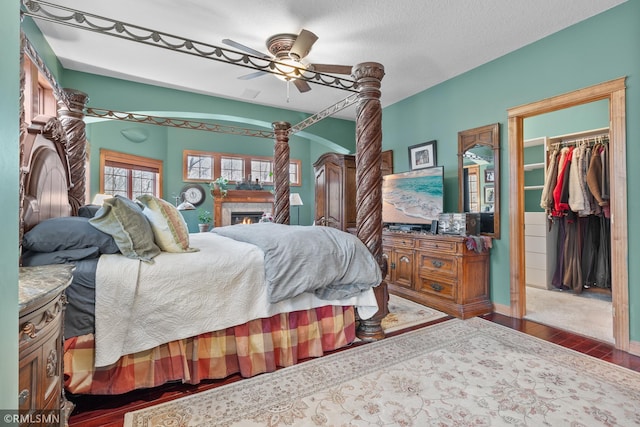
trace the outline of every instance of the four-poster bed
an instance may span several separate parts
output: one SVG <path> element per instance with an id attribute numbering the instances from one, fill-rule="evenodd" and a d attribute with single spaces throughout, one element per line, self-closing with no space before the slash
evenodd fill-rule
<path id="1" fill-rule="evenodd" d="M 382 257 L 381 184 L 381 122 L 380 83 L 384 73 L 383 67 L 376 63 L 363 63 L 352 68 L 358 93 L 350 98 L 356 103 L 357 113 L 356 124 L 357 238 L 373 261 L 379 279 L 368 297 L 369 307 L 376 307 L 365 315 L 355 310 L 359 302 L 348 298 L 326 305 L 317 303 L 308 308 L 277 310 L 273 316 L 263 316 L 231 327 L 172 340 L 149 349 L 124 354 L 108 366 L 96 368 L 91 362 L 95 357 L 95 337 L 91 333 L 66 338 L 64 359 L 65 388 L 72 393 L 116 394 L 143 387 L 150 387 L 176 380 L 195 384 L 206 378 L 223 378 L 235 372 L 248 376 L 290 365 L 304 358 L 320 356 L 326 352 L 348 345 L 357 337 L 368 342 L 385 337 L 380 324 L 387 312 L 388 295 L 384 279 L 386 266 Z M 87 106 L 88 96 L 75 90 L 60 89 L 28 41 L 23 38 L 24 49 L 49 79 L 58 98 L 58 119 L 39 117 L 22 139 L 21 214 L 21 237 L 53 219 L 75 216 L 86 198 L 85 191 L 86 136 L 83 120 Z M 274 144 L 274 214 L 276 224 L 289 224 L 289 137 L 292 131 L 291 123 L 275 121 L 273 125 Z M 31 147 L 40 147 L 53 164 L 53 168 L 65 179 L 59 179 L 54 195 L 39 171 L 46 170 L 32 154 Z M 99 251 L 101 260 L 118 255 L 108 251 Z M 207 246 L 204 242 L 194 238 L 194 246 Z M 34 145 L 34 140 L 51 142 Z M 80 262 L 76 262 L 77 270 L 83 270 Z M 167 257 L 157 256 L 159 264 Z"/>

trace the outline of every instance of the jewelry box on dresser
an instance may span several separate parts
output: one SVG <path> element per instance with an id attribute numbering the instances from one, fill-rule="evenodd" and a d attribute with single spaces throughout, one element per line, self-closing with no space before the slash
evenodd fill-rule
<path id="1" fill-rule="evenodd" d="M 468 237 L 462 236 L 407 232 L 400 232 L 385 230 L 383 234 L 383 255 L 388 263 L 386 280 L 391 293 L 439 310 L 453 316 L 464 319 L 492 312 L 492 306 L 489 296 L 489 249 L 478 251 L 467 246 Z"/>
<path id="2" fill-rule="evenodd" d="M 23 419 L 39 419 L 51 421 L 48 425 L 64 425 L 66 417 L 62 370 L 63 340 L 63 320 L 64 306 L 66 302 L 64 292 L 72 278 L 73 265 L 62 264 L 34 267 L 20 267 L 19 272 L 19 408 L 21 414 L 30 414 Z"/>

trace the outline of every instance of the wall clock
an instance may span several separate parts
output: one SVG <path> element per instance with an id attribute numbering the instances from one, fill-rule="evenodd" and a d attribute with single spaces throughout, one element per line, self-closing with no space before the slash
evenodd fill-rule
<path id="1" fill-rule="evenodd" d="M 206 196 L 205 191 L 200 184 L 187 184 L 182 188 L 181 192 L 182 200 L 190 203 L 196 207 L 200 206 L 205 200 Z"/>

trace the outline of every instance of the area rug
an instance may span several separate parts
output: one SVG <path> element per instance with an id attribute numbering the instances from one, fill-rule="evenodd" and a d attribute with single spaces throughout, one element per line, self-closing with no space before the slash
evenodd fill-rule
<path id="1" fill-rule="evenodd" d="M 393 332 L 421 324 L 425 324 L 434 320 L 447 316 L 447 314 L 426 306 L 414 302 L 390 293 L 388 305 L 389 314 L 382 320 L 381 325 L 384 331 L 387 333 Z"/>
<path id="2" fill-rule="evenodd" d="M 302 363 L 298 365 L 237 382 L 125 415 L 125 426 L 392 426 L 627 426 L 640 424 L 640 373 L 599 360 L 479 318 L 465 320 L 454 319 Z"/>

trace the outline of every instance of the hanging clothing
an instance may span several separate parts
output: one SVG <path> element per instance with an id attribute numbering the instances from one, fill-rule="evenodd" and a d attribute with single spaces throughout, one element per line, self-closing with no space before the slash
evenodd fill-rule
<path id="1" fill-rule="evenodd" d="M 601 195 L 603 199 L 609 201 L 610 199 L 610 194 L 609 163 L 609 159 L 608 144 L 601 144 L 601 150 L 600 152 L 602 168 L 601 181 Z"/>
<path id="2" fill-rule="evenodd" d="M 587 174 L 587 184 L 590 191 L 593 195 L 600 206 L 604 206 L 608 205 L 608 200 L 603 199 L 601 188 L 602 188 L 603 176 L 602 160 L 600 153 L 602 149 L 601 145 L 598 144 L 593 147 L 592 152 L 591 160 Z"/>
<path id="3" fill-rule="evenodd" d="M 548 158 L 548 162 L 540 203 L 541 208 L 545 210 L 548 214 L 553 208 L 553 188 L 555 187 L 557 180 L 558 158 L 559 150 L 557 147 L 551 151 Z"/>
<path id="4" fill-rule="evenodd" d="M 552 279 L 552 287 L 562 290 L 566 288 L 563 285 L 564 261 L 565 250 L 564 249 L 564 244 L 566 236 L 565 222 L 563 218 L 554 218 L 553 225 L 557 229 L 556 252 L 556 262 L 554 272 Z"/>
<path id="5" fill-rule="evenodd" d="M 582 244 L 578 227 L 578 218 L 575 213 L 569 212 L 564 218 L 566 235 L 563 248 L 564 252 L 564 265 L 562 283 L 564 287 L 574 291 L 576 293 L 581 293 L 583 288 L 583 284 L 581 260 L 581 254 Z"/>
<path id="6" fill-rule="evenodd" d="M 593 147 L 589 146 L 589 142 L 593 143 L 593 138 L 589 140 L 575 141 L 576 146 L 567 146 L 554 149 L 550 154 L 540 204 L 549 215 L 552 228 L 557 227 L 555 270 L 550 284 L 554 288 L 581 293 L 583 289 L 595 286 L 603 288 L 611 288 L 609 199 L 610 199 L 608 145 L 598 142 Z"/>
<path id="7" fill-rule="evenodd" d="M 595 285 L 602 288 L 611 288 L 611 270 L 610 239 L 610 219 L 602 215 L 600 218 L 600 243 L 597 257 L 596 280 Z"/>
<path id="8" fill-rule="evenodd" d="M 558 165 L 558 175 L 556 184 L 553 190 L 553 201 L 554 203 L 551 215 L 556 216 L 561 216 L 568 211 L 569 207 L 567 203 L 568 199 L 568 194 L 564 189 L 566 185 L 568 188 L 568 169 L 570 165 L 570 157 L 573 147 L 565 147 L 561 149 L 560 158 Z M 565 184 L 565 177 L 567 181 Z"/>
<path id="9" fill-rule="evenodd" d="M 581 258 L 583 283 L 587 287 L 596 286 L 597 282 L 596 273 L 597 267 L 598 251 L 601 236 L 600 231 L 600 217 L 594 215 L 581 218 L 581 230 L 583 245 Z"/>
<path id="10" fill-rule="evenodd" d="M 581 144 L 574 149 L 569 180 L 569 205 L 571 210 L 578 213 L 579 217 L 588 215 L 592 212 L 591 208 L 590 195 L 586 183 L 586 175 L 589 163 L 585 162 L 586 157 L 586 153 L 590 151 L 585 144 Z"/>

